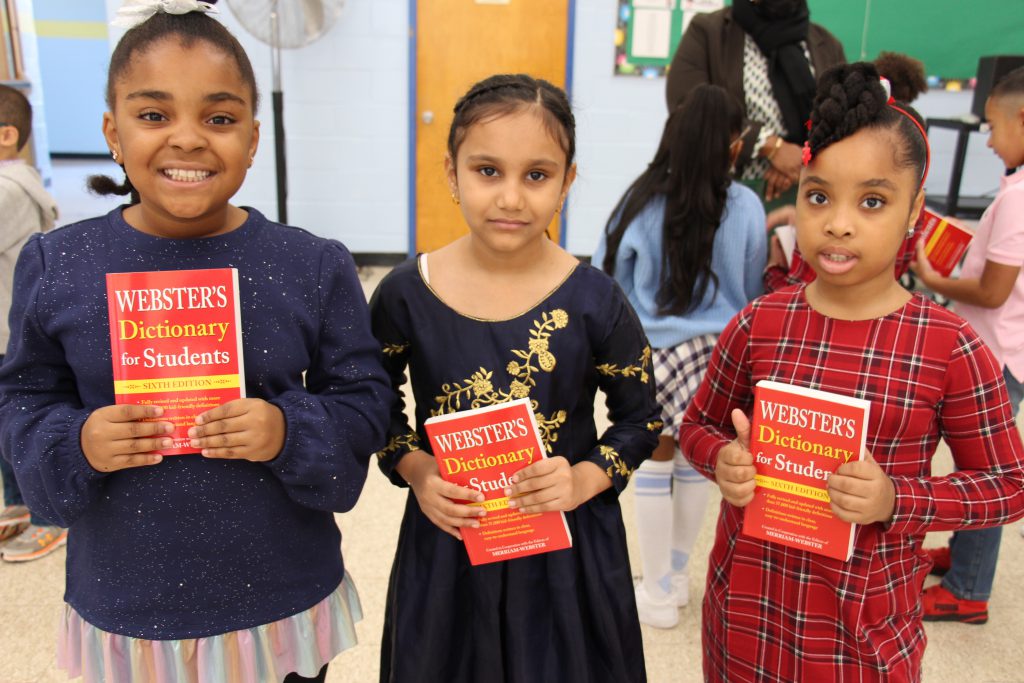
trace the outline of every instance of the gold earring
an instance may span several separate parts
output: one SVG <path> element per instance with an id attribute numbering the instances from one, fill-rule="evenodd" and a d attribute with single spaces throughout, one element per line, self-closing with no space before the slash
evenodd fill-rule
<path id="1" fill-rule="evenodd" d="M 457 195 L 453 192 L 451 195 L 452 202 L 456 205 L 460 205 L 460 200 Z"/>

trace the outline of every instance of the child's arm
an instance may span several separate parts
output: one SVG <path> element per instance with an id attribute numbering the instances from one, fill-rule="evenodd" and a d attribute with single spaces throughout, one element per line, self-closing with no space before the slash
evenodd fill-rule
<path id="1" fill-rule="evenodd" d="M 1020 272 L 1020 266 L 1012 266 L 987 260 L 980 278 L 945 278 L 932 267 L 925 254 L 923 240 L 919 240 L 917 244 L 915 258 L 911 266 L 923 283 L 930 289 L 938 294 L 953 300 L 985 308 L 997 308 L 1003 305 L 1012 291 Z"/>
<path id="2" fill-rule="evenodd" d="M 74 374 L 66 359 L 63 345 L 48 334 L 39 318 L 37 304 L 45 289 L 46 268 L 40 235 L 28 241 L 17 262 L 12 289 L 14 293 L 10 314 L 10 342 L 4 362 L 0 369 L 0 448 L 14 468 L 22 494 L 33 511 L 55 524 L 70 527 L 101 493 L 107 474 L 92 466 L 82 448 L 90 443 L 98 444 L 83 427 L 91 415 L 99 414 L 84 407 L 79 397 Z M 139 464 L 147 458 L 142 449 L 152 450 L 149 438 L 163 428 L 163 423 L 142 423 L 131 420 L 132 415 L 121 415 L 120 431 L 103 430 L 108 441 L 127 439 L 130 443 L 95 455 L 95 464 L 109 471 Z M 117 407 L 100 410 L 117 411 Z M 129 433 L 137 429 L 134 439 Z"/>
<path id="3" fill-rule="evenodd" d="M 457 503 L 453 500 L 483 501 L 484 496 L 475 490 L 458 486 L 441 478 L 435 458 L 420 448 L 419 435 L 411 427 L 405 412 L 404 394 L 401 388 L 406 382 L 405 375 L 411 350 L 408 319 L 403 314 L 404 301 L 387 293 L 389 282 L 385 280 L 375 291 L 370 302 L 372 328 L 383 349 L 383 363 L 396 398 L 392 404 L 387 432 L 388 442 L 384 449 L 377 453 L 379 467 L 394 485 L 411 487 L 423 514 L 443 531 L 462 541 L 460 527 L 479 526 L 477 519 L 487 512 L 482 508 Z"/>
<path id="4" fill-rule="evenodd" d="M 202 422 L 192 433 L 197 446 L 208 450 L 207 456 L 266 461 L 267 468 L 283 483 L 290 497 L 300 504 L 315 509 L 343 512 L 355 505 L 365 480 L 370 456 L 384 444 L 388 412 L 393 397 L 380 358 L 380 348 L 371 333 L 367 306 L 351 255 L 340 244 L 332 242 L 323 250 L 319 266 L 319 333 L 305 377 L 306 389 L 287 391 L 268 400 L 242 398 L 201 415 Z"/>
<path id="5" fill-rule="evenodd" d="M 1024 447 L 1012 416 L 1000 368 L 989 350 L 966 324 L 960 330 L 945 377 L 944 397 L 939 407 L 938 422 L 939 433 L 951 450 L 958 471 L 944 477 L 891 477 L 895 490 L 894 512 L 890 529 L 898 533 L 921 534 L 926 532 L 1003 525 L 1024 516 Z"/>
<path id="6" fill-rule="evenodd" d="M 563 457 L 553 457 L 531 465 L 517 473 L 509 495 L 519 498 L 515 505 L 525 512 L 573 509 L 597 495 L 610 489 L 617 495 L 625 488 L 633 471 L 654 451 L 661 428 L 660 410 L 655 400 L 650 348 L 639 321 L 619 287 L 613 284 L 608 293 L 607 314 L 593 349 L 599 387 L 605 394 L 611 424 L 585 458 L 572 465 Z"/>
<path id="7" fill-rule="evenodd" d="M 684 416 L 679 436 L 680 448 L 692 465 L 706 477 L 717 482 L 719 459 L 723 452 L 729 455 L 727 464 L 744 467 L 747 457 L 752 465 L 752 458 L 744 445 L 736 443 L 738 426 L 732 415 L 735 409 L 747 415 L 752 404 L 752 388 L 749 367 L 748 347 L 750 324 L 754 308 L 750 304 L 731 320 L 721 334 L 711 357 L 705 376 Z M 753 471 L 741 470 L 739 479 L 729 477 L 736 485 L 753 480 Z M 745 451 L 747 456 L 739 457 Z"/>

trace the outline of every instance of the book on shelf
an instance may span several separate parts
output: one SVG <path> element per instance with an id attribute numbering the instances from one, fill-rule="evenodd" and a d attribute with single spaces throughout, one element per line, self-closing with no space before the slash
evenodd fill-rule
<path id="1" fill-rule="evenodd" d="M 229 401 L 245 396 L 237 270 L 233 268 L 216 269 L 112 273 L 106 275 L 107 298 L 115 399 L 117 404 L 159 405 L 165 410 L 159 420 L 174 423 L 173 447 L 156 451 L 163 455 L 195 453 L 187 434 L 197 415 Z"/>
<path id="2" fill-rule="evenodd" d="M 926 208 L 923 208 L 914 229 L 919 233 L 919 240 L 923 240 L 925 253 L 932 267 L 944 277 L 948 277 L 961 260 L 973 238 L 973 231 L 958 224 L 949 218 L 940 216 Z"/>
<path id="3" fill-rule="evenodd" d="M 744 535 L 845 561 L 852 553 L 855 525 L 841 520 L 832 513 L 827 487 L 828 478 L 844 463 L 861 460 L 864 455 L 870 409 L 870 401 L 774 381 L 762 380 L 755 385 L 750 447 L 756 470 L 756 486 L 753 500 L 745 507 L 743 529 Z"/>
<path id="4" fill-rule="evenodd" d="M 460 502 L 483 506 L 488 513 L 479 520 L 479 528 L 464 527 L 460 529 L 471 564 L 476 565 L 507 560 L 572 547 L 571 537 L 564 514 L 559 511 L 527 513 L 508 507 L 509 498 L 503 492 L 512 485 L 511 478 L 515 473 L 547 456 L 529 399 L 518 400 L 429 418 L 424 425 L 441 477 L 447 481 L 481 492 L 486 499 L 481 503 Z"/>

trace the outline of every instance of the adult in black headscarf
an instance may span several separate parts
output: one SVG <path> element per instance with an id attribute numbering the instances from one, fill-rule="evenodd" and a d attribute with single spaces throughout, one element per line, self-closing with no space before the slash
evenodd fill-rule
<path id="1" fill-rule="evenodd" d="M 776 199 L 797 181 L 801 164 L 801 149 L 806 133 L 804 123 L 809 116 L 815 88 L 815 74 L 846 61 L 842 46 L 834 36 L 821 26 L 810 22 L 806 0 L 733 0 L 732 6 L 715 12 L 695 16 L 683 36 L 668 73 L 667 100 L 670 111 L 680 103 L 693 88 L 702 83 L 711 83 L 724 87 L 742 102 L 750 125 L 737 165 L 737 176 L 746 181 L 764 180 L 766 200 Z"/>

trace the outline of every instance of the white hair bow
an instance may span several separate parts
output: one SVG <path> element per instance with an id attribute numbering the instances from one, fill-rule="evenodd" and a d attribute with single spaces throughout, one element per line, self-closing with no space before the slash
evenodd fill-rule
<path id="1" fill-rule="evenodd" d="M 134 28 L 159 12 L 178 15 L 192 12 L 217 13 L 216 9 L 211 3 L 198 0 L 127 0 L 123 6 L 118 10 L 116 18 L 111 22 L 112 26 L 129 29 Z"/>

